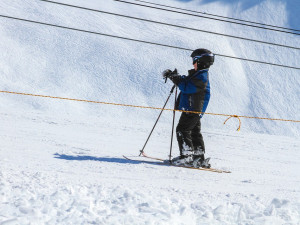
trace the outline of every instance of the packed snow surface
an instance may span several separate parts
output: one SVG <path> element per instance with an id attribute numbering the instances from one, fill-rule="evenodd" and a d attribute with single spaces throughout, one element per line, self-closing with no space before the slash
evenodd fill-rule
<path id="1" fill-rule="evenodd" d="M 205 115 L 201 123 L 206 146 L 213 167 L 232 171 L 229 175 L 125 160 L 122 155 L 137 157 L 158 115 L 158 110 L 142 109 L 0 93 L 0 224 L 214 224 L 300 224 L 300 123 L 247 119 L 242 119 L 241 132 L 235 132 L 239 122 L 234 118 L 223 124 L 226 117 Z M 164 83 L 160 75 L 163 70 L 177 68 L 182 75 L 192 68 L 190 52 L 51 27 L 8 19 L 0 17 L 0 90 L 146 106 L 161 107 L 169 94 L 171 83 Z M 136 39 L 194 49 L 202 47 L 210 49 L 215 53 L 299 67 L 299 50 L 295 50 L 243 41 L 197 32 L 66 7 L 36 0 L 11 0 L 0 2 L 0 14 L 10 16 Z M 215 63 L 210 70 L 212 96 L 207 112 L 300 120 L 300 88 L 299 70 L 290 69 L 217 57 Z M 66 0 L 61 2 L 122 14 L 271 42 L 300 47 L 300 36 L 230 24 L 140 7 L 109 0 Z M 298 0 L 279 1 L 271 0 L 193 0 L 189 1 L 165 0 L 163 4 L 286 27 L 299 29 L 300 4 Z M 165 111 L 144 151 L 150 155 L 166 159 L 169 153 L 172 113 Z M 175 139 L 172 156 L 176 156 L 178 152 Z M 173 94 L 166 108 L 173 108 Z M 156 3 L 163 3 L 157 0 L 150 0 Z"/>
<path id="2" fill-rule="evenodd" d="M 225 133 L 207 130 L 204 134 L 208 151 L 214 167 L 231 170 L 232 174 L 223 174 L 128 161 L 122 158 L 122 154 L 136 156 L 149 131 L 139 123 L 135 125 L 126 122 L 121 126 L 112 120 L 104 121 L 100 118 L 60 117 L 26 112 L 21 114 L 17 113 L 2 113 L 0 164 L 1 168 L 0 199 L 0 220 L 5 224 L 29 224 L 39 224 L 43 223 L 54 224 L 85 224 L 89 223 L 104 224 L 299 224 L 300 212 L 299 155 L 300 141 L 287 137 L 251 134 Z M 167 157 L 169 142 L 169 129 L 160 129 L 161 134 L 156 133 L 150 146 L 146 148 L 148 153 L 158 157 Z"/>

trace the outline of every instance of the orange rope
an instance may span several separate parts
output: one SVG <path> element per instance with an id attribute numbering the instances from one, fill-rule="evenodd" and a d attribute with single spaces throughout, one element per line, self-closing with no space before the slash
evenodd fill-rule
<path id="1" fill-rule="evenodd" d="M 237 130 L 238 131 L 240 131 L 241 127 L 241 121 L 238 115 L 232 115 L 226 119 L 224 123 L 224 125 L 225 125 L 227 121 L 231 118 L 236 117 L 234 118 L 238 118 L 239 122 L 239 126 Z"/>
<path id="2" fill-rule="evenodd" d="M 56 99 L 65 100 L 75 101 L 92 103 L 101 104 L 113 105 L 118 106 L 131 107 L 149 109 L 161 110 L 172 111 L 184 112 L 191 113 L 199 114 L 203 112 L 193 111 L 178 110 L 170 109 L 163 109 L 158 107 L 154 107 L 142 106 L 126 104 L 116 103 L 105 102 L 89 100 L 81 99 L 77 99 L 64 97 L 60 97 L 44 95 L 25 93 L 6 91 L 0 90 L 0 93 L 4 93 L 11 94 L 28 96 L 39 97 Z M 256 119 L 265 120 L 279 121 L 290 122 L 299 123 L 300 121 L 300 120 L 283 119 L 277 118 L 272 118 L 256 117 L 250 116 L 232 115 L 228 114 L 212 113 L 204 113 L 208 115 L 220 116 L 224 116 L 229 117 L 224 123 L 225 124 L 230 118 L 234 117 L 239 119 L 239 126 L 238 130 L 240 130 L 241 125 L 241 121 L 240 118 Z"/>

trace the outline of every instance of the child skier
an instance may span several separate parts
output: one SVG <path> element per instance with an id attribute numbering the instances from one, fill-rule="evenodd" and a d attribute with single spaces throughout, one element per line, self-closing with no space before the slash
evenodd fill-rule
<path id="1" fill-rule="evenodd" d="M 178 74 L 176 68 L 173 72 L 170 70 L 166 70 L 162 73 L 164 78 L 168 78 L 179 88 L 180 92 L 176 104 L 176 109 L 187 111 L 195 111 L 200 113 L 197 113 L 182 112 L 180 119 L 176 128 L 176 132 L 180 153 L 178 157 L 172 159 L 172 163 L 176 165 L 181 165 L 199 167 L 210 167 L 209 160 L 204 158 L 205 148 L 203 138 L 201 131 L 201 125 L 200 120 L 203 116 L 208 104 L 210 97 L 210 87 L 208 71 L 210 66 L 214 63 L 214 54 L 210 51 L 206 49 L 197 49 L 191 53 L 194 69 L 188 71 L 188 76 L 182 76 Z"/>

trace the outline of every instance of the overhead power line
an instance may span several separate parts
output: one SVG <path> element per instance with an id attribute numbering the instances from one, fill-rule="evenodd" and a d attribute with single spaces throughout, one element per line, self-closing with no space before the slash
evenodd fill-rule
<path id="1" fill-rule="evenodd" d="M 76 31 L 93 34 L 116 38 L 120 39 L 133 41 L 147 44 L 151 44 L 153 45 L 167 47 L 175 49 L 185 50 L 189 51 L 193 51 L 195 49 L 192 49 L 180 47 L 169 45 L 152 42 L 141 40 L 123 37 L 114 35 L 96 32 L 84 30 L 76 28 L 69 27 L 52 24 L 36 21 L 30 20 L 14 17 L 3 15 L 0 14 L 0 17 L 26 22 L 37 24 L 54 27 L 70 30 Z M 300 70 L 300 68 L 298 67 L 290 66 L 279 64 L 272 63 L 255 60 L 225 55 L 214 53 L 217 56 L 219 56 L 234 59 L 258 63 L 275 66 L 287 68 Z"/>
<path id="2" fill-rule="evenodd" d="M 147 1 L 139 0 L 133 0 L 135 1 L 149 4 L 166 7 L 174 9 L 177 9 L 189 12 L 198 13 L 200 14 L 212 16 L 221 18 L 233 20 L 237 21 L 250 23 L 259 25 L 266 26 L 283 29 L 287 30 L 300 32 L 300 30 L 299 29 L 295 29 L 284 27 L 278 26 L 262 23 L 246 20 L 229 17 L 223 16 L 220 15 L 203 12 L 191 10 L 183 8 L 176 7 L 168 5 L 159 4 Z"/>
<path id="3" fill-rule="evenodd" d="M 285 45 L 279 44 L 263 41 L 252 39 L 236 36 L 230 35 L 214 32 L 203 30 L 193 28 L 189 27 L 172 24 L 166 23 L 163 22 L 150 20 L 137 17 L 129 16 L 121 14 L 114 13 L 105 11 L 88 8 L 75 5 L 72 5 L 53 1 L 45 0 L 39 0 L 41 1 L 54 4 L 70 7 L 79 9 L 84 10 L 107 14 L 116 16 L 121 17 L 148 22 L 163 25 L 190 30 L 212 34 L 222 36 L 239 39 L 249 41 L 265 44 L 281 47 L 283 47 L 293 49 L 300 50 L 300 48 L 292 46 Z"/>
<path id="4" fill-rule="evenodd" d="M 272 28 L 264 27 L 256 25 L 247 24 L 233 21 L 230 21 L 222 19 L 214 18 L 208 16 L 198 15 L 200 14 L 195 14 L 184 12 L 163 8 L 147 5 L 136 3 L 126 1 L 122 0 L 112 0 L 119 2 L 134 5 L 144 7 L 166 11 L 180 14 L 203 18 L 213 20 L 218 21 L 235 24 L 252 27 L 257 28 L 274 31 L 285 33 L 289 34 L 300 35 L 300 33 L 293 32 L 276 29 Z"/>

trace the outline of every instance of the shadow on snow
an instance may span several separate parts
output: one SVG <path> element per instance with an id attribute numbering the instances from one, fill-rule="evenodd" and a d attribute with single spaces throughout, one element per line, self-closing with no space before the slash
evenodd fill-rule
<path id="1" fill-rule="evenodd" d="M 127 164 L 143 164 L 160 165 L 164 165 L 157 162 L 136 161 L 132 160 L 128 160 L 124 158 L 120 158 L 112 157 L 111 158 L 107 157 L 98 157 L 82 155 L 69 155 L 56 153 L 54 154 L 55 158 L 60 159 L 72 161 L 95 161 L 112 163 Z"/>

